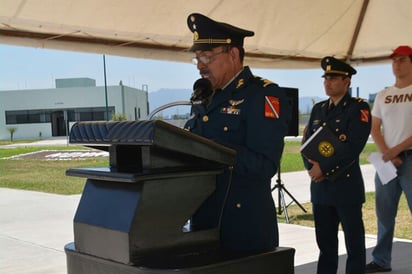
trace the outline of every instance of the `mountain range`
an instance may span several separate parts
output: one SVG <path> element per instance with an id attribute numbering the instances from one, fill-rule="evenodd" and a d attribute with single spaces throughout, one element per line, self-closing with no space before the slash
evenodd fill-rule
<path id="1" fill-rule="evenodd" d="M 167 105 L 172 105 L 176 102 L 181 103 L 183 100 L 188 102 L 193 91 L 189 89 L 161 89 L 156 91 L 150 92 L 148 93 L 148 97 L 149 102 L 150 112 L 152 112 L 158 108 L 163 107 Z M 159 115 L 166 119 L 170 118 L 175 115 L 180 116 L 188 116 L 190 112 L 190 105 L 175 105 L 177 106 L 168 107 L 164 109 L 157 112 L 155 116 Z M 299 113 L 305 114 L 310 112 L 314 102 L 318 102 L 325 99 L 320 97 L 315 96 L 313 97 L 299 97 L 298 99 Z"/>

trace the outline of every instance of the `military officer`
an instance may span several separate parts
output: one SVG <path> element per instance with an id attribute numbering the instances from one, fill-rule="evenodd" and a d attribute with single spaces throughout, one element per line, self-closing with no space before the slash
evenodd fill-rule
<path id="1" fill-rule="evenodd" d="M 359 164 L 359 155 L 363 149 L 368 139 L 371 127 L 371 119 L 369 105 L 361 99 L 351 97 L 349 90 L 352 75 L 356 74 L 356 70 L 344 62 L 329 56 L 322 59 L 321 66 L 324 71 L 324 86 L 326 94 L 330 98 L 314 105 L 304 135 L 304 140 L 308 139 L 319 127 L 329 127 L 344 145 L 326 158 L 318 162 L 304 158 L 305 165 L 311 178 L 311 199 L 313 210 L 317 243 L 320 251 L 317 269 L 318 274 L 332 274 L 337 272 L 338 262 L 338 227 L 341 223 L 345 236 L 345 243 L 348 256 L 346 266 L 346 273 L 357 274 L 365 273 L 365 250 L 364 227 L 362 217 L 362 205 L 365 200 L 365 193 L 363 180 Z M 338 171 L 339 176 L 331 180 Z"/>
<path id="2" fill-rule="evenodd" d="M 271 179 L 279 169 L 280 159 L 284 145 L 284 137 L 287 131 L 289 118 L 291 111 L 290 104 L 284 91 L 276 84 L 253 75 L 249 67 L 243 65 L 244 50 L 243 41 L 246 36 L 254 36 L 253 32 L 215 21 L 203 15 L 195 13 L 188 16 L 187 23 L 193 35 L 193 45 L 190 50 L 195 53 L 194 61 L 202 78 L 210 82 L 210 90 L 205 88 L 205 97 L 196 89 L 196 94 L 200 98 L 208 97 L 205 101 L 193 97 L 192 116 L 185 125 L 186 129 L 232 148 L 237 151 L 236 162 L 233 168 L 229 168 L 221 175 L 217 176 L 215 191 L 196 212 L 191 221 L 193 228 L 198 229 L 219 227 L 221 243 L 224 250 L 232 254 L 244 255 L 271 250 L 278 246 L 278 230 L 275 207 L 271 192 Z"/>

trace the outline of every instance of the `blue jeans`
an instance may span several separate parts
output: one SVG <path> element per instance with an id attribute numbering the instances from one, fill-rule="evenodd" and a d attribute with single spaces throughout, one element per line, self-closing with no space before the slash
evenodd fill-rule
<path id="1" fill-rule="evenodd" d="M 375 174 L 375 194 L 376 196 L 375 201 L 378 231 L 377 238 L 377 244 L 372 253 L 373 261 L 383 267 L 391 267 L 391 261 L 392 245 L 394 234 L 395 224 L 395 220 L 400 197 L 403 191 L 405 194 L 409 208 L 412 215 L 412 154 L 406 158 L 402 158 L 403 164 L 399 166 L 397 171 L 398 175 L 394 180 L 385 185 L 382 184 L 378 176 Z"/>

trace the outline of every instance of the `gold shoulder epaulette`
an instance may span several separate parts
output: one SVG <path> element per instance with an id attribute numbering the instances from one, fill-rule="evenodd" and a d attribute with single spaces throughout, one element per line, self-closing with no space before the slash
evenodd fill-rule
<path id="1" fill-rule="evenodd" d="M 261 83 L 262 87 L 266 87 L 272 84 L 276 84 L 275 85 L 277 84 L 267 79 L 264 79 L 258 76 L 253 77 L 256 78 L 254 79 Z"/>

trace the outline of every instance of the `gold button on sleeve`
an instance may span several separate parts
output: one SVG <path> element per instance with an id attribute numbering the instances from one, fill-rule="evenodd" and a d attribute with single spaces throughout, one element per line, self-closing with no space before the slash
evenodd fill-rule
<path id="1" fill-rule="evenodd" d="M 208 122 L 209 118 L 207 115 L 204 115 L 202 119 L 204 123 L 205 122 Z"/>

